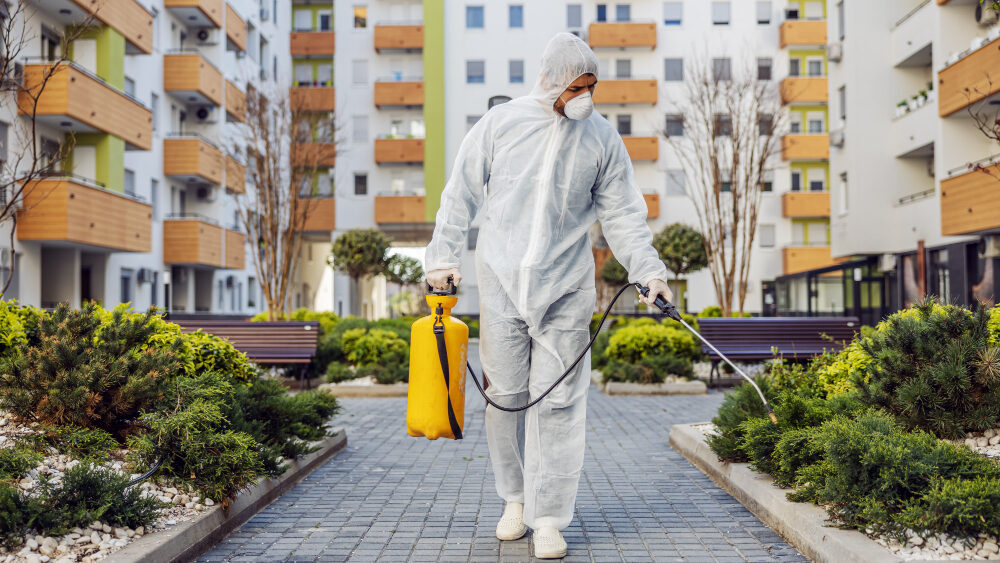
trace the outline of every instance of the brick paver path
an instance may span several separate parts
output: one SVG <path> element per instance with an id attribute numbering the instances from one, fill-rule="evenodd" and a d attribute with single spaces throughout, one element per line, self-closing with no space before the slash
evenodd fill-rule
<path id="1" fill-rule="evenodd" d="M 466 437 L 463 441 L 413 439 L 404 432 L 405 399 L 345 399 L 339 423 L 347 427 L 348 447 L 213 548 L 199 561 L 526 561 L 530 558 L 530 535 L 515 542 L 499 542 L 493 534 L 503 506 L 495 491 L 483 425 L 483 400 L 470 382 L 467 389 Z M 676 452 L 667 443 L 670 424 L 710 420 L 722 399 L 718 393 L 700 397 L 607 397 L 592 386 L 589 396 L 587 450 L 574 521 L 564 534 L 569 546 L 567 561 L 705 561 L 807 561 L 797 551 Z"/>

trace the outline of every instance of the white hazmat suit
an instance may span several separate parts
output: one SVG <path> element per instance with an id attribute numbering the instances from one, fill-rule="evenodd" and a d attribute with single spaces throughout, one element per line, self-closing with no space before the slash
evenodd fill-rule
<path id="1" fill-rule="evenodd" d="M 586 346 L 596 298 L 594 262 L 587 230 L 598 220 L 613 253 L 629 273 L 629 280 L 644 283 L 654 279 L 666 279 L 666 270 L 653 247 L 645 202 L 634 180 L 630 157 L 618 132 L 596 111 L 580 121 L 566 118 L 552 109 L 555 101 L 573 81 L 585 74 L 597 75 L 597 60 L 590 48 L 573 34 L 559 33 L 549 43 L 542 57 L 541 70 L 531 94 L 492 108 L 465 136 L 442 196 L 433 235 L 425 256 L 425 269 L 457 268 L 470 224 L 479 211 L 483 214 L 475 255 L 480 297 L 480 355 L 491 399 L 505 406 L 520 406 L 549 387 Z M 524 523 L 534 529 L 549 526 L 564 530 L 572 518 L 585 447 L 585 416 L 590 367 L 588 355 L 562 384 L 535 407 L 514 414 L 486 407 L 486 430 L 498 494 L 506 501 L 524 503 Z"/>

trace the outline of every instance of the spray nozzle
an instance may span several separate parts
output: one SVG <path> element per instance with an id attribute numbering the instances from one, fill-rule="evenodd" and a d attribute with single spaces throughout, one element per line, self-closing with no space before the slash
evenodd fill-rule
<path id="1" fill-rule="evenodd" d="M 664 314 L 670 318 L 676 320 L 681 320 L 681 317 L 675 305 L 664 299 L 661 295 L 657 295 L 654 305 Z M 643 297 L 647 297 L 650 291 L 648 287 L 644 286 L 639 283 L 634 283 L 637 290 Z"/>

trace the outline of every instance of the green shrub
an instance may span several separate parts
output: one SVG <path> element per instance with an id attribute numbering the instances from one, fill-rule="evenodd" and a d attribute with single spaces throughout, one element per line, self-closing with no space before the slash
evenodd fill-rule
<path id="1" fill-rule="evenodd" d="M 988 343 L 993 346 L 1000 344 L 1000 306 L 996 306 L 990 309 L 990 317 L 988 323 L 988 328 L 989 334 L 988 339 Z"/>
<path id="2" fill-rule="evenodd" d="M 716 416 L 712 421 L 716 428 L 716 434 L 710 436 L 707 440 L 710 447 L 717 456 L 724 461 L 742 462 L 749 461 L 741 446 L 744 433 L 741 424 L 751 418 L 765 418 L 767 413 L 756 391 L 751 385 L 744 383 L 726 394 Z M 757 377 L 756 382 L 773 407 L 776 403 L 776 394 L 767 378 Z"/>
<path id="3" fill-rule="evenodd" d="M 597 335 L 591 348 L 592 369 L 602 369 L 607 365 L 608 361 L 606 351 L 610 340 L 611 334 L 609 331 L 603 331 Z"/>
<path id="4" fill-rule="evenodd" d="M 37 318 L 33 315 L 26 315 L 26 312 L 34 312 L 32 308 L 20 307 L 14 300 L 0 300 L 0 356 L 4 356 L 17 347 L 28 344 L 28 329 L 25 323 Z"/>
<path id="5" fill-rule="evenodd" d="M 650 325 L 640 324 L 631 324 L 615 331 L 611 336 L 605 353 L 609 359 L 629 363 L 636 363 L 643 358 L 650 355 L 665 355 L 672 354 L 684 359 L 695 360 L 700 354 L 700 347 L 696 344 L 692 335 L 685 330 L 663 326 L 654 322 Z"/>
<path id="6" fill-rule="evenodd" d="M 348 361 L 356 366 L 363 366 L 375 364 L 384 365 L 405 361 L 409 351 L 407 343 L 393 332 L 386 330 L 373 328 L 368 330 L 362 329 L 354 329 L 346 331 L 342 338 L 342 345 Z"/>
<path id="7" fill-rule="evenodd" d="M 327 381 L 333 383 L 337 383 L 353 379 L 359 377 L 346 365 L 339 362 L 330 362 L 327 367 Z"/>
<path id="8" fill-rule="evenodd" d="M 994 535 L 1000 528 L 1000 479 L 979 477 L 971 479 L 947 479 L 937 482 L 919 498 L 907 502 L 897 518 L 901 526 L 918 531 L 934 533 L 946 533 L 956 537 L 973 538 L 984 531 Z"/>
<path id="9" fill-rule="evenodd" d="M 6 448 L 0 449 L 0 481 L 7 480 L 17 481 L 23 478 L 30 470 L 35 468 L 43 461 L 44 457 L 41 453 L 25 447 L 16 446 L 12 448 Z"/>
<path id="10" fill-rule="evenodd" d="M 772 469 L 771 473 L 777 484 L 786 487 L 794 486 L 801 483 L 800 479 L 803 469 L 815 465 L 822 460 L 823 450 L 822 443 L 815 439 L 819 427 L 807 427 L 791 429 L 783 432 L 774 448 Z"/>
<path id="11" fill-rule="evenodd" d="M 0 544 L 10 549 L 16 549 L 23 541 L 28 522 L 32 509 L 27 498 L 21 493 L 19 489 L 6 482 L 0 481 Z"/>
<path id="12" fill-rule="evenodd" d="M 705 307 L 702 311 L 698 313 L 697 317 L 714 318 L 719 318 L 723 316 L 721 307 L 713 305 Z"/>
<path id="13" fill-rule="evenodd" d="M 182 357 L 184 361 L 185 371 L 188 376 L 195 376 L 209 372 L 214 372 L 245 383 L 255 380 L 258 376 L 259 368 L 240 351 L 227 341 L 213 335 L 199 331 L 181 335 L 183 346 Z"/>
<path id="14" fill-rule="evenodd" d="M 73 426 L 47 426 L 38 429 L 48 445 L 54 447 L 60 452 L 76 458 L 91 461 L 102 461 L 107 460 L 111 451 L 122 447 L 110 433 L 96 428 L 84 428 Z"/>
<path id="15" fill-rule="evenodd" d="M 693 370 L 690 362 L 686 360 L 670 354 L 649 356 L 634 364 L 612 361 L 606 363 L 602 370 L 602 377 L 604 382 L 613 381 L 649 384 L 656 384 L 664 382 L 666 375 L 673 375 L 688 378 L 693 377 Z"/>
<path id="16" fill-rule="evenodd" d="M 739 446 L 750 463 L 752 468 L 758 471 L 770 474 L 777 468 L 773 458 L 776 446 L 782 435 L 782 429 L 767 418 L 749 418 L 741 423 L 740 428 L 741 437 L 739 441 Z"/>
<path id="17" fill-rule="evenodd" d="M 700 332 L 700 326 L 696 316 L 684 313 L 680 316 L 686 323 L 696 331 Z M 677 321 L 668 317 L 664 317 L 660 322 L 665 326 L 682 330 L 687 330 Z"/>

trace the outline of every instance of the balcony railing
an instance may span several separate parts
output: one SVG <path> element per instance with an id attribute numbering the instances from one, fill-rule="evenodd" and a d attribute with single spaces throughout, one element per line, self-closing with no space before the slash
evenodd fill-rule
<path id="1" fill-rule="evenodd" d="M 375 140 L 375 148 L 374 155 L 376 164 L 410 164 L 423 163 L 424 159 L 424 139 L 418 138 L 411 138 L 389 139 L 383 138 Z"/>
<path id="2" fill-rule="evenodd" d="M 224 94 L 223 74 L 206 58 L 200 52 L 187 50 L 174 50 L 166 54 L 163 59 L 164 77 L 164 89 L 181 98 L 187 103 L 204 104 L 216 106 L 222 105 Z"/>
<path id="3" fill-rule="evenodd" d="M 643 196 L 646 203 L 648 212 L 647 215 L 647 219 L 657 219 L 660 215 L 660 207 L 659 194 L 655 193 L 644 193 Z"/>
<path id="4" fill-rule="evenodd" d="M 326 112 L 335 110 L 335 91 L 334 87 L 303 85 L 291 88 L 289 93 L 291 106 L 301 111 L 312 112 Z"/>
<path id="5" fill-rule="evenodd" d="M 168 216 L 163 222 L 163 261 L 167 264 L 178 264 L 195 265 L 222 268 L 224 264 L 223 251 L 224 230 L 216 221 L 193 214 L 186 214 L 181 216 L 175 215 Z"/>
<path id="6" fill-rule="evenodd" d="M 406 196 L 393 195 L 389 196 L 375 196 L 375 223 L 380 224 L 420 223 L 425 222 L 425 196 Z"/>
<path id="7" fill-rule="evenodd" d="M 424 85 L 422 77 L 406 77 L 406 80 L 392 79 L 378 79 L 374 85 L 374 106 L 379 107 L 418 107 L 424 104 Z"/>
<path id="8" fill-rule="evenodd" d="M 379 23 L 374 26 L 374 48 L 376 52 L 389 51 L 417 52 L 422 50 L 424 45 L 424 28 L 422 20 L 411 22 L 395 22 Z"/>
<path id="9" fill-rule="evenodd" d="M 784 49 L 790 46 L 825 46 L 827 41 L 827 22 L 824 20 L 787 20 L 781 23 L 779 31 L 779 40 L 780 48 Z"/>
<path id="10" fill-rule="evenodd" d="M 941 193 L 940 205 L 942 236 L 977 234 L 1000 229 L 1000 205 L 997 205 L 997 186 L 1000 179 L 1000 163 L 993 163 L 991 158 L 984 164 L 976 164 L 965 172 L 942 180 L 940 184 Z"/>
<path id="11" fill-rule="evenodd" d="M 327 233 L 336 229 L 336 200 L 332 197 L 319 197 L 317 198 L 309 198 L 306 200 L 309 206 L 303 231 L 310 232 L 314 232 Z"/>
<path id="12" fill-rule="evenodd" d="M 227 49 L 238 52 L 245 52 L 247 39 L 247 26 L 245 21 L 228 2 L 226 5 L 226 27 Z"/>
<path id="13" fill-rule="evenodd" d="M 834 265 L 839 261 L 832 258 L 831 249 L 826 243 L 822 245 L 792 245 L 782 249 L 783 267 L 783 274 L 785 275 L 803 272 Z"/>
<path id="14" fill-rule="evenodd" d="M 788 77 L 782 80 L 780 86 L 780 91 L 781 99 L 783 104 L 795 103 L 799 104 L 810 103 L 808 104 L 825 103 L 828 101 L 828 78 L 824 76 L 818 77 Z"/>
<path id="15" fill-rule="evenodd" d="M 227 121 L 232 122 L 245 122 L 247 109 L 246 95 L 240 88 L 230 81 L 226 79 L 225 84 L 225 108 Z"/>
<path id="16" fill-rule="evenodd" d="M 782 194 L 782 216 L 786 218 L 799 218 L 830 217 L 830 197 L 829 192 L 809 192 L 793 191 Z"/>
<path id="17" fill-rule="evenodd" d="M 164 0 L 164 7 L 173 13 L 186 24 L 193 27 L 207 27 L 222 28 L 223 19 L 223 0 Z"/>
<path id="18" fill-rule="evenodd" d="M 64 23 L 95 25 L 99 23 L 106 25 L 120 33 L 126 41 L 126 54 L 150 54 L 153 50 L 153 16 L 147 8 L 135 0 L 103 0 L 99 2 L 91 0 L 53 0 L 39 5 L 58 11 Z"/>
<path id="19" fill-rule="evenodd" d="M 199 135 L 187 134 L 180 135 L 173 134 L 163 141 L 163 171 L 165 175 L 172 176 L 192 182 L 206 182 L 215 186 L 221 185 L 223 181 L 224 158 L 222 152 L 213 144 Z"/>
<path id="20" fill-rule="evenodd" d="M 657 42 L 657 27 L 655 22 L 636 21 L 628 22 L 595 22 L 590 24 L 588 32 L 589 45 L 593 48 L 611 48 L 644 47 L 655 49 Z"/>
<path id="21" fill-rule="evenodd" d="M 989 70 L 1000 68 L 1000 28 L 995 27 L 991 34 L 997 36 L 988 43 L 970 52 L 949 66 L 939 71 L 938 76 L 939 106 L 939 115 L 943 117 L 951 115 L 1000 91 L 1000 73 Z"/>
<path id="22" fill-rule="evenodd" d="M 335 52 L 335 33 L 332 31 L 293 31 L 290 35 L 290 54 L 294 57 L 308 58 L 315 57 L 332 57 Z"/>
<path id="23" fill-rule="evenodd" d="M 659 152 L 659 138 L 653 135 L 643 136 L 623 135 L 622 138 L 632 161 L 654 161 L 658 160 Z"/>
<path id="24" fill-rule="evenodd" d="M 782 156 L 783 160 L 824 160 L 829 158 L 829 133 L 823 133 L 821 134 L 787 134 L 782 139 Z"/>
<path id="25" fill-rule="evenodd" d="M 596 87 L 593 95 L 595 104 L 648 104 L 655 105 L 658 101 L 658 93 L 657 80 L 653 78 L 642 77 L 638 78 L 602 79 Z"/>

